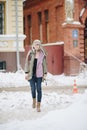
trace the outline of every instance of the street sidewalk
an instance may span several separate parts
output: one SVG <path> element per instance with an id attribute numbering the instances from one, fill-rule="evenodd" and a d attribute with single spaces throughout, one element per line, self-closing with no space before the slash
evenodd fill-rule
<path id="1" fill-rule="evenodd" d="M 43 92 L 44 91 L 54 92 L 52 91 L 56 92 L 55 91 L 60 94 L 62 93 L 69 94 L 73 94 L 73 84 L 72 86 L 68 85 L 70 86 L 60 86 L 62 85 L 58 86 L 60 85 L 56 86 L 44 86 L 42 85 Z M 30 86 L 25 86 L 23 87 L 6 87 L 0 88 L 0 92 L 4 91 L 13 92 L 20 92 L 18 91 L 22 92 L 20 91 L 26 92 L 30 91 L 31 87 L 30 89 Z M 83 87 L 82 85 L 80 86 L 81 85 L 77 86 L 78 90 L 79 93 L 83 93 L 87 88 L 87 86 L 84 85 Z"/>

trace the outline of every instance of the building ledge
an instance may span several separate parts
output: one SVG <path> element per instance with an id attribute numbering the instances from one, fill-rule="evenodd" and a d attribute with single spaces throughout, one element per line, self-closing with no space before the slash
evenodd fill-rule
<path id="1" fill-rule="evenodd" d="M 16 35 L 12 34 L 13 35 L 0 35 L 0 52 L 15 52 L 17 49 L 18 46 L 19 51 L 24 51 L 24 47 L 23 42 L 26 37 L 26 36 L 22 34 L 23 35 L 18 35 L 18 44 L 17 46 L 16 40 L 16 38 L 17 40 Z"/>
<path id="2" fill-rule="evenodd" d="M 51 43 L 43 44 L 43 46 L 52 46 L 59 45 L 63 45 L 64 43 L 62 40 L 61 42 Z"/>
<path id="3" fill-rule="evenodd" d="M 8 34 L 10 35 L 6 34 L 7 35 L 4 34 L 2 35 L 0 35 L 0 41 L 3 40 L 16 40 L 16 35 L 14 34 Z M 19 40 L 23 40 L 27 37 L 23 34 L 19 34 L 18 37 Z"/>

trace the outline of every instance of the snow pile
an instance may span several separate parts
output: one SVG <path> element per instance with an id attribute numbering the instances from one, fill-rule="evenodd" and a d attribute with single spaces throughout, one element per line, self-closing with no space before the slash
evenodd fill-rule
<path id="1" fill-rule="evenodd" d="M 8 111 L 15 110 L 13 111 L 18 110 L 22 109 L 21 110 L 26 108 L 27 111 L 27 109 L 31 109 L 32 100 L 31 97 L 31 92 L 10 92 L 2 91 L 4 92 L 0 93 L 0 111 L 3 111 L 3 113 Z M 45 92 L 43 92 L 42 107 L 42 109 L 44 109 L 48 108 L 49 105 L 52 109 L 53 106 L 53 109 L 55 104 L 55 108 L 58 107 L 58 108 L 62 108 L 74 102 L 75 100 L 75 103 L 78 99 L 78 97 L 74 95 L 73 96 L 67 95 L 64 94 L 60 95 L 59 94 L 55 92 L 50 93 L 48 92 L 43 93 Z M 79 98 L 81 95 L 78 94 Z M 30 108 L 29 107 L 30 104 Z"/>
<path id="2" fill-rule="evenodd" d="M 87 130 L 87 90 L 84 94 L 80 95 L 77 94 L 72 96 L 67 95 L 59 95 L 55 93 L 51 94 L 48 93 L 44 95 L 44 99 L 42 102 L 42 112 L 40 113 L 36 112 L 35 108 L 34 110 L 33 110 L 29 108 L 29 103 L 31 106 L 31 103 L 29 99 L 30 96 L 26 95 L 28 93 L 21 93 L 21 96 L 20 93 L 15 93 L 15 95 L 12 93 L 7 93 L 3 92 L 1 96 L 3 100 L 3 101 L 7 98 L 11 99 L 9 103 L 7 99 L 6 106 L 7 105 L 11 105 L 6 108 L 8 112 L 8 117 L 9 119 L 9 114 L 12 115 L 9 113 L 11 106 L 13 106 L 13 109 L 11 110 L 15 111 L 16 109 L 15 115 L 20 113 L 21 112 L 23 117 L 24 114 L 26 118 L 31 112 L 31 117 L 29 116 L 27 120 L 26 119 L 18 120 L 17 120 L 21 114 L 17 116 L 17 119 L 10 121 L 12 122 L 1 124 L 0 126 L 0 130 L 49 130 L 47 129 L 54 130 Z M 6 114 L 5 111 L 6 113 L 5 107 L 3 110 L 0 107 L 1 111 L 0 112 L 3 111 L 3 115 L 4 114 Z M 51 105 L 54 106 L 54 110 L 50 111 L 50 109 L 49 109 Z M 67 104 L 69 103 L 73 103 L 67 107 L 63 107 L 66 106 L 63 104 Z M 20 98 L 19 106 L 16 100 L 18 100 L 18 102 Z M 3 102 L 0 103 L 1 106 L 4 107 L 3 104 L 2 106 Z M 59 102 L 59 105 L 61 109 L 57 108 Z M 41 116 L 41 113 L 42 115 L 44 110 L 44 116 Z M 47 114 L 46 108 L 48 108 L 48 112 L 49 111 Z M 24 106 L 24 108 L 22 104 L 26 104 Z M 25 109 L 25 111 L 22 111 L 22 109 Z M 1 116 L 3 119 L 3 117 L 0 114 L 0 118 Z M 14 104 L 11 104 L 13 101 L 14 103 Z M 32 117 L 34 117 L 34 118 L 30 118 Z M 36 114 L 36 119 L 35 117 Z M 48 104 L 47 102 L 48 100 Z M 56 109 L 55 107 L 56 105 Z M 19 112 L 18 110 L 19 108 Z M 26 112 L 27 110 L 27 114 Z M 15 98 L 16 96 L 16 99 Z M 1 118 L 0 119 L 1 121 Z"/>
<path id="3" fill-rule="evenodd" d="M 25 80 L 25 76 L 24 72 L 20 71 L 22 72 L 17 71 L 16 73 L 10 73 L 12 72 L 6 73 L 2 73 L 1 71 L 0 76 L 0 88 L 5 87 L 19 87 L 28 86 L 29 85 L 27 81 Z"/>
<path id="4" fill-rule="evenodd" d="M 53 75 L 49 73 L 48 73 L 46 81 L 46 84 L 49 86 L 73 86 L 74 82 L 75 79 L 78 86 L 87 86 L 87 72 L 85 72 L 85 77 L 83 73 L 82 73 L 77 76 L 65 76 L 64 74 L 58 75 Z"/>
<path id="5" fill-rule="evenodd" d="M 73 86 L 74 82 L 74 78 L 76 81 L 77 85 L 82 86 L 87 86 L 87 73 L 86 71 L 84 76 L 84 73 L 82 73 L 77 76 L 65 76 L 64 74 L 58 75 L 53 75 L 49 73 L 47 75 L 46 81 L 45 81 L 41 84 L 44 86 Z M 26 80 L 25 79 L 25 75 L 24 71 L 20 70 L 22 71 L 18 71 L 15 73 L 10 73 L 12 72 L 6 73 L 0 73 L 0 88 L 7 87 L 25 87 L 30 85 L 28 81 Z"/>

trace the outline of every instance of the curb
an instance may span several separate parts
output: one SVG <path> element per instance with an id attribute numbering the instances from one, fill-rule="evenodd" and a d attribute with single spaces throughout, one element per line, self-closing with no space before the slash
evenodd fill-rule
<path id="1" fill-rule="evenodd" d="M 62 91 L 66 90 L 64 91 L 71 90 L 73 89 L 73 86 L 69 85 L 63 86 L 59 85 L 61 86 L 42 86 L 42 89 L 45 91 L 55 91 L 53 90 L 57 91 L 64 90 Z M 2 87 L 0 88 L 0 92 L 5 91 L 11 92 L 9 91 L 15 92 L 22 91 L 26 92 L 31 90 L 31 87 L 29 86 L 23 86 L 19 87 Z M 77 86 L 79 90 L 86 89 L 87 89 L 87 86 L 84 86 L 80 85 L 78 86 Z"/>

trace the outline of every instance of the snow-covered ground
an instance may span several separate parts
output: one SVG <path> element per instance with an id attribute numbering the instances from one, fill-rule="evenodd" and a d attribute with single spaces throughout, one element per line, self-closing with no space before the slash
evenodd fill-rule
<path id="1" fill-rule="evenodd" d="M 41 106 L 41 112 L 39 113 L 35 110 L 37 109 L 32 109 L 32 103 L 31 92 L 29 91 L 1 91 L 0 96 L 0 130 L 49 130 L 47 129 L 54 130 L 87 130 L 87 89 L 86 91 L 87 84 L 87 72 L 86 71 L 84 76 L 84 72 L 77 76 L 64 76 L 64 74 L 55 76 L 49 73 L 48 73 L 46 81 L 42 84 L 44 89 L 45 88 L 48 90 L 43 90 L 43 94 Z M 29 86 L 29 82 L 25 80 L 25 75 L 23 71 L 21 69 L 20 73 L 19 71 L 15 73 L 0 73 L 0 88 L 2 88 L 15 87 L 17 90 L 17 87 L 24 87 Z M 55 88 L 55 86 L 58 87 L 62 88 L 64 85 L 66 90 L 66 86 L 73 86 L 74 82 L 74 78 L 76 80 L 77 86 L 82 86 L 82 87 L 86 86 L 85 88 L 85 92 L 84 93 L 70 94 L 61 93 L 59 94 Z M 54 87 L 50 92 L 48 88 L 51 86 Z"/>
<path id="2" fill-rule="evenodd" d="M 41 112 L 39 113 L 35 110 L 37 109 L 32 109 L 31 104 L 32 104 L 30 92 L 2 92 L 0 95 L 0 130 L 49 130 L 47 129 L 54 130 L 87 130 L 87 92 L 86 90 L 84 94 L 80 94 L 68 95 L 62 94 L 60 95 L 55 92 L 49 93 L 50 92 L 43 93 L 43 96 L 41 108 Z"/>
<path id="3" fill-rule="evenodd" d="M 73 86 L 74 82 L 75 79 L 78 86 L 87 86 L 87 71 L 84 72 L 86 73 L 81 73 L 77 76 L 65 76 L 64 74 L 58 75 L 53 75 L 49 73 L 47 75 L 46 81 L 41 85 L 45 86 L 49 86 L 47 87 L 52 86 L 60 86 L 58 87 L 63 86 Z M 18 71 L 14 73 L 8 72 L 10 73 L 0 73 L 0 88 L 7 87 L 20 87 L 29 86 L 29 82 L 26 80 L 25 79 L 25 74 L 23 70 L 19 70 L 21 71 Z"/>

